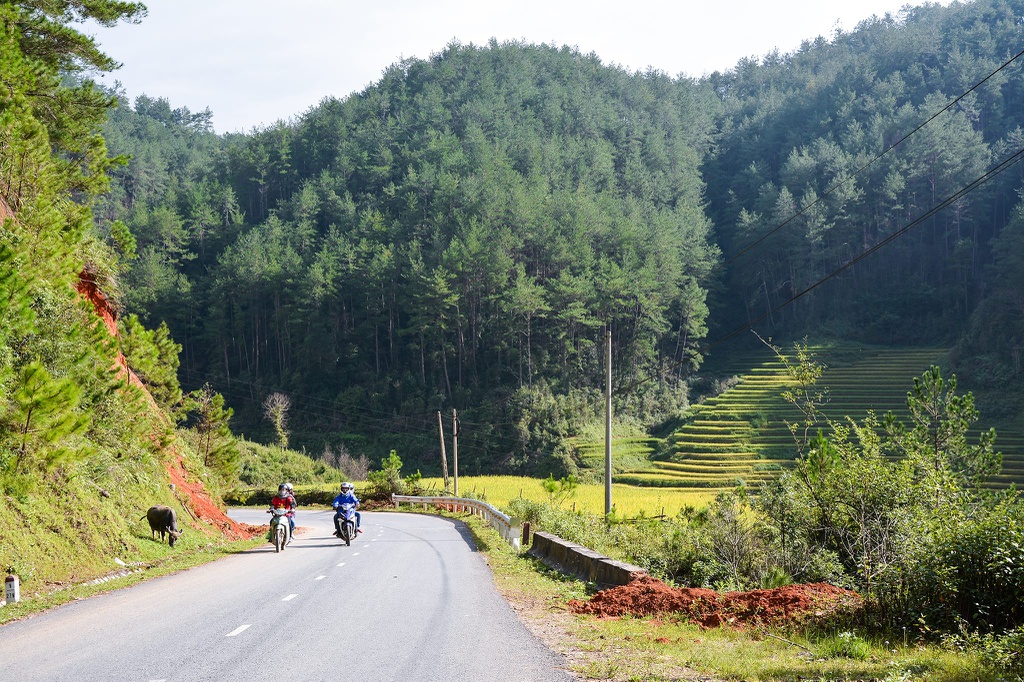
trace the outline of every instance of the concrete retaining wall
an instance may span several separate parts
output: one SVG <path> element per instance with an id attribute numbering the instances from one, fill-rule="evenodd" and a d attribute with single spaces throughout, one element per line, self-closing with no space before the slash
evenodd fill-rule
<path id="1" fill-rule="evenodd" d="M 529 554 L 538 558 L 547 565 L 603 587 L 628 584 L 636 574 L 646 574 L 645 569 L 626 563 L 608 558 L 588 548 L 569 542 L 550 534 L 542 532 L 534 532 Z"/>

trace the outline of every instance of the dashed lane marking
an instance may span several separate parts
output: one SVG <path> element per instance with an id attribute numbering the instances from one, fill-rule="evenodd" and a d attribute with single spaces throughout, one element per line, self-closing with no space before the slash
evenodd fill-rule
<path id="1" fill-rule="evenodd" d="M 232 637 L 236 636 L 250 627 L 251 627 L 251 624 L 245 624 L 240 626 L 231 632 L 226 635 L 226 637 Z"/>
<path id="2" fill-rule="evenodd" d="M 358 556 L 359 554 L 359 552 L 355 552 L 354 551 L 353 556 Z"/>
<path id="3" fill-rule="evenodd" d="M 282 601 L 289 601 L 293 599 L 299 595 L 297 594 L 290 594 L 283 598 Z"/>
<path id="4" fill-rule="evenodd" d="M 338 564 L 337 563 L 337 567 L 342 567 L 346 564 L 343 562 Z"/>
<path id="5" fill-rule="evenodd" d="M 322 580 L 327 577 L 325 575 L 321 575 L 317 577 L 314 579 L 318 581 L 321 580 Z"/>

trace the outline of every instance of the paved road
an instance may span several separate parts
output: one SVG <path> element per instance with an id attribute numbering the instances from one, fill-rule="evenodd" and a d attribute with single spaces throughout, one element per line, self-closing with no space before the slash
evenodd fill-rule
<path id="1" fill-rule="evenodd" d="M 363 513 L 363 536 L 349 548 L 333 536 L 332 512 L 299 511 L 298 524 L 309 529 L 278 555 L 270 545 L 197 568 L 68 605 L 26 620 L 0 627 L 0 680 L 153 681 L 367 680 L 429 680 L 560 681 L 576 679 L 563 670 L 564 660 L 533 639 L 494 588 L 489 570 L 475 550 L 467 532 L 449 520 L 420 514 Z M 268 518 L 262 511 L 238 510 L 231 515 L 240 520 L 259 524 Z"/>

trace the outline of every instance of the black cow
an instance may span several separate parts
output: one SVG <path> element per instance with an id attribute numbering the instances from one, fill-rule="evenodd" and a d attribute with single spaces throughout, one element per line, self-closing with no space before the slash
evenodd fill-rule
<path id="1" fill-rule="evenodd" d="M 155 539 L 156 533 L 159 533 L 161 542 L 164 540 L 165 534 L 169 535 L 169 546 L 173 547 L 177 538 L 181 535 L 182 531 L 178 529 L 176 522 L 176 514 L 174 510 L 166 506 L 158 505 L 150 508 L 145 517 L 148 521 L 151 528 L 152 537 Z"/>

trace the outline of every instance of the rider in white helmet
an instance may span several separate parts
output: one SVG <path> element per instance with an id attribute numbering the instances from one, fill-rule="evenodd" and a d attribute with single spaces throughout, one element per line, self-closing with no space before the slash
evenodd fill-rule
<path id="1" fill-rule="evenodd" d="M 271 506 L 275 508 L 283 508 L 288 510 L 287 516 L 289 523 L 291 533 L 294 534 L 295 524 L 294 517 L 297 504 L 288 483 L 283 483 L 279 486 L 277 495 L 271 500 Z"/>
<path id="2" fill-rule="evenodd" d="M 335 535 L 341 537 L 340 526 L 341 513 L 340 510 L 340 505 L 347 503 L 359 506 L 359 499 L 354 495 L 354 487 L 352 483 L 348 482 L 344 482 L 341 486 L 341 493 L 332 500 L 332 506 L 336 511 L 334 519 L 336 530 Z M 361 519 L 361 514 L 356 510 L 356 524 L 358 533 L 364 532 L 360 529 Z"/>

